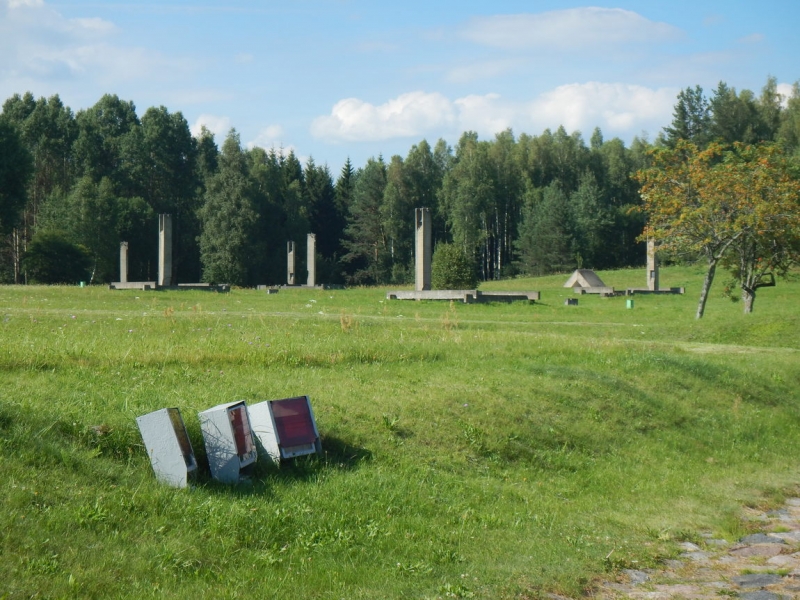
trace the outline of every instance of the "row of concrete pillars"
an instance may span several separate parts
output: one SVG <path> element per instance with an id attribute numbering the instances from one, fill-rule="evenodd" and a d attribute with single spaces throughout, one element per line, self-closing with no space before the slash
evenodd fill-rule
<path id="1" fill-rule="evenodd" d="M 431 239 L 431 219 L 429 209 L 425 208 L 417 208 L 415 212 L 415 291 L 422 291 L 431 290 L 431 271 L 432 256 Z M 647 285 L 649 290 L 654 291 L 659 290 L 659 267 L 656 252 L 656 247 L 653 239 L 647 239 Z"/>
<path id="2" fill-rule="evenodd" d="M 432 237 L 430 212 L 428 208 L 416 208 L 415 213 L 415 291 L 431 290 Z M 172 284 L 172 217 L 168 214 L 160 214 L 159 219 L 158 286 L 168 286 Z M 651 239 L 647 240 L 647 285 L 650 290 L 659 290 L 658 265 L 655 248 L 655 242 Z M 316 235 L 310 232 L 307 236 L 307 286 L 313 288 L 316 284 Z M 291 286 L 296 285 L 296 261 L 295 242 L 289 241 L 287 245 L 287 284 Z M 128 242 L 122 242 L 120 246 L 120 282 L 128 283 Z"/>
<path id="3" fill-rule="evenodd" d="M 168 214 L 159 214 L 159 221 L 158 278 L 157 286 L 172 286 L 172 269 L 173 265 L 172 248 L 172 217 Z M 316 283 L 316 235 L 310 232 L 307 236 L 307 286 L 314 287 Z M 120 242 L 120 283 L 128 283 L 128 260 L 129 242 Z M 287 244 L 288 267 L 287 285 L 295 285 L 295 243 L 291 241 Z"/>
<path id="4" fill-rule="evenodd" d="M 172 244 L 172 218 L 170 214 L 159 214 L 159 221 L 158 279 L 157 286 L 168 286 L 172 285 L 172 271 L 173 267 Z M 120 283 L 128 283 L 128 257 L 129 243 L 125 241 L 120 243 Z"/>
<path id="5" fill-rule="evenodd" d="M 316 235 L 310 232 L 307 236 L 307 287 L 313 287 L 316 285 Z M 287 242 L 287 285 L 292 286 L 297 285 L 296 278 L 296 253 L 294 240 Z"/>

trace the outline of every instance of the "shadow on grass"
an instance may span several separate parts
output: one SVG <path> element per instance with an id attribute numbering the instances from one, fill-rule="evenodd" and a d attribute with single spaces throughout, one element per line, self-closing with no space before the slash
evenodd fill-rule
<path id="1" fill-rule="evenodd" d="M 372 452 L 334 436 L 321 436 L 322 454 L 314 454 L 284 460 L 278 465 L 271 462 L 267 456 L 266 451 L 259 445 L 259 458 L 245 474 L 240 483 L 232 485 L 220 483 L 212 479 L 204 449 L 195 452 L 199 467 L 197 475 L 197 484 L 208 490 L 222 494 L 245 495 L 270 495 L 272 486 L 278 482 L 311 482 L 332 471 L 349 471 L 372 459 Z"/>

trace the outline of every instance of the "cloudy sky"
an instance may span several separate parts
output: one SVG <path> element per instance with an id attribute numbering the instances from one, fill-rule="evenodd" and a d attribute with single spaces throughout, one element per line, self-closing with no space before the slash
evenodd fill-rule
<path id="1" fill-rule="evenodd" d="M 589 5 L 571 2 L 506 0 L 443 0 L 380 2 L 360 0 L 161 0 L 157 1 L 0 0 L 0 100 L 30 90 L 36 97 L 57 94 L 75 111 L 90 107 L 106 92 L 134 102 L 141 116 L 148 107 L 164 105 L 172 112 L 181 111 L 195 132 L 204 124 L 220 143 L 234 126 L 245 145 L 294 149 L 298 156 L 329 164 L 335 176 L 348 156 L 359 167 L 371 156 L 406 155 L 411 145 L 425 138 L 433 144 L 440 137 L 454 145 L 462 131 L 474 130 L 485 140 L 506 128 L 535 135 L 561 125 L 589 136 L 598 125 L 607 139 L 617 135 L 627 142 L 644 132 L 652 139 L 669 122 L 678 90 L 699 84 L 709 93 L 721 79 L 735 88 L 758 92 L 772 74 L 786 93 L 798 78 L 800 3 L 794 0 L 654 1 L 639 0 Z"/>

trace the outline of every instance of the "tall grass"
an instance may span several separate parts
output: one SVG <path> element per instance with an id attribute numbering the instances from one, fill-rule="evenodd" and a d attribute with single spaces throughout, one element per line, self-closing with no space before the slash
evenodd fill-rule
<path id="1" fill-rule="evenodd" d="M 625 299 L 581 296 L 579 306 L 564 306 L 563 277 L 490 283 L 485 288 L 541 289 L 542 303 L 477 305 L 386 301 L 383 290 L 283 290 L 275 296 L 244 289 L 229 293 L 110 291 L 102 288 L 0 287 L 0 542 L 0 593 L 10 597 L 167 597 L 448 598 L 525 598 L 549 591 L 577 595 L 614 569 L 651 565 L 676 553 L 675 540 L 698 539 L 704 530 L 733 540 L 747 528 L 739 518 L 741 505 L 776 502 L 796 486 L 800 439 L 800 344 L 796 282 L 761 291 L 752 316 L 715 292 L 702 322 L 693 319 L 701 272 L 677 268 L 664 271 L 662 285 L 687 286 L 687 296 L 636 296 L 634 309 L 626 309 Z M 192 490 L 173 490 L 155 482 L 134 417 L 167 406 L 180 406 L 201 465 L 204 452 L 196 412 L 222 402 L 310 394 L 323 440 L 324 454 L 273 467 L 261 460 L 251 481 L 235 486 L 216 485 L 204 470 Z M 640 286 L 641 271 L 600 273 L 608 285 Z"/>

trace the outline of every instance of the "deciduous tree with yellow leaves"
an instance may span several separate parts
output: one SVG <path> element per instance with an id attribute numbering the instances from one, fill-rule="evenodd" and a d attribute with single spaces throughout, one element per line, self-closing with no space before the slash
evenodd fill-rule
<path id="1" fill-rule="evenodd" d="M 673 149 L 656 149 L 652 154 L 652 166 L 637 173 L 636 178 L 641 185 L 642 209 L 648 216 L 648 224 L 642 237 L 654 237 L 661 249 L 678 254 L 701 254 L 708 264 L 696 314 L 701 319 L 718 264 L 729 268 L 741 288 L 745 312 L 752 312 L 756 289 L 774 280 L 774 275 L 784 275 L 790 266 L 800 258 L 800 181 L 792 175 L 789 163 L 778 147 L 772 145 L 712 144 L 702 151 L 689 141 L 679 141 Z"/>

